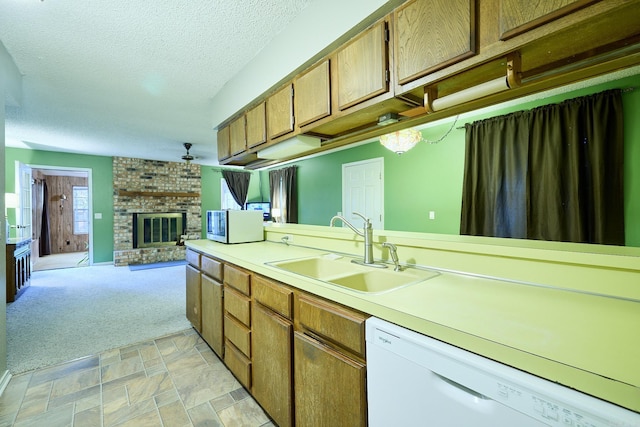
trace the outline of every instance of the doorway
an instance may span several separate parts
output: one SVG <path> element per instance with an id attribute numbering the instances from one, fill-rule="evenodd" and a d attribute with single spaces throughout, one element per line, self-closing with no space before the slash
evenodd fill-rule
<path id="1" fill-rule="evenodd" d="M 87 266 L 91 264 L 92 231 L 91 222 L 91 170 L 87 169 L 46 166 L 29 166 L 31 170 L 32 204 L 31 215 L 32 233 L 32 262 L 34 271 Z"/>
<path id="2" fill-rule="evenodd" d="M 381 230 L 384 229 L 384 158 L 375 158 L 370 160 L 348 163 L 342 165 L 342 208 L 343 216 L 355 224 L 359 224 L 363 220 L 357 216 L 353 215 L 353 212 L 359 212 L 371 220 L 372 228 Z"/>

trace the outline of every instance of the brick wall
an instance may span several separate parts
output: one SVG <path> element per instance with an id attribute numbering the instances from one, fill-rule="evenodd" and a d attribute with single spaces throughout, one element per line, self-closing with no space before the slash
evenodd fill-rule
<path id="1" fill-rule="evenodd" d="M 133 248 L 133 213 L 186 212 L 186 234 L 188 239 L 201 238 L 201 200 L 200 196 L 201 182 L 200 166 L 196 164 L 157 161 L 119 157 L 113 157 L 114 216 L 114 263 L 117 267 L 132 264 L 142 264 L 185 259 L 185 246 L 167 246 L 147 248 Z M 124 192 L 134 192 L 137 194 L 124 194 Z"/>

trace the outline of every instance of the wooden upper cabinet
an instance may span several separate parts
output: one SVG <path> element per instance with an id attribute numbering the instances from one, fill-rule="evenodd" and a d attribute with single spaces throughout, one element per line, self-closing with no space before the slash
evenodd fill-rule
<path id="1" fill-rule="evenodd" d="M 331 114 L 330 90 L 330 77 L 329 60 L 326 60 L 315 66 L 297 78 L 294 83 L 295 91 L 295 115 L 299 128 L 308 124 L 328 116 Z"/>
<path id="2" fill-rule="evenodd" d="M 388 91 L 389 87 L 388 76 L 388 55 L 386 22 L 382 21 L 369 28 L 354 38 L 336 53 L 335 61 L 336 71 L 336 79 L 335 83 L 338 108 L 343 110 Z"/>
<path id="3" fill-rule="evenodd" d="M 244 114 L 236 119 L 229 125 L 230 131 L 230 150 L 232 156 L 239 154 L 247 150 L 246 127 L 246 118 Z"/>
<path id="4" fill-rule="evenodd" d="M 397 80 L 400 85 L 404 84 L 473 55 L 476 49 L 475 24 L 475 0 L 410 0 L 395 10 L 393 15 L 394 23 L 394 50 Z"/>
<path id="5" fill-rule="evenodd" d="M 279 90 L 267 98 L 266 105 L 268 139 L 273 139 L 293 131 L 294 127 L 293 92 L 293 83 L 289 83 Z"/>
<path id="6" fill-rule="evenodd" d="M 247 148 L 253 148 L 266 142 L 266 117 L 265 102 L 262 102 L 255 107 L 249 110 L 246 114 L 246 130 Z"/>
<path id="7" fill-rule="evenodd" d="M 500 21 L 501 39 L 505 40 L 523 33 L 552 21 L 598 1 L 599 0 L 558 0 L 539 2 L 533 2 L 525 0 L 500 0 Z"/>
<path id="8" fill-rule="evenodd" d="M 223 160 L 228 158 L 231 156 L 230 147 L 230 130 L 228 125 L 218 130 L 217 135 L 218 160 Z"/>

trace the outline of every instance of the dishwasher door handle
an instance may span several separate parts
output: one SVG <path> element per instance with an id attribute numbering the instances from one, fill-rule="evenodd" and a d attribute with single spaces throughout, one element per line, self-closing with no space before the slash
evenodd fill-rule
<path id="1" fill-rule="evenodd" d="M 434 372 L 431 372 L 442 381 L 446 383 L 450 386 L 455 388 L 476 398 L 480 399 L 489 400 L 494 400 L 482 394 L 463 385 L 448 378 Z"/>

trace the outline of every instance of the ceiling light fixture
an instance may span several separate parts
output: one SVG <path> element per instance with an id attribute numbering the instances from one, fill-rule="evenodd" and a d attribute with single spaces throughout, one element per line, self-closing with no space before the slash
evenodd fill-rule
<path id="1" fill-rule="evenodd" d="M 184 146 L 186 150 L 186 154 L 182 156 L 182 160 L 185 160 L 187 164 L 190 164 L 191 161 L 195 159 L 194 158 L 193 156 L 189 154 L 189 151 L 192 146 L 192 144 L 190 143 L 184 143 L 183 146 Z"/>
<path id="2" fill-rule="evenodd" d="M 422 140 L 422 136 L 421 132 L 413 128 L 408 128 L 380 136 L 380 142 L 383 146 L 399 155 L 404 153 L 414 147 L 419 142 Z"/>

